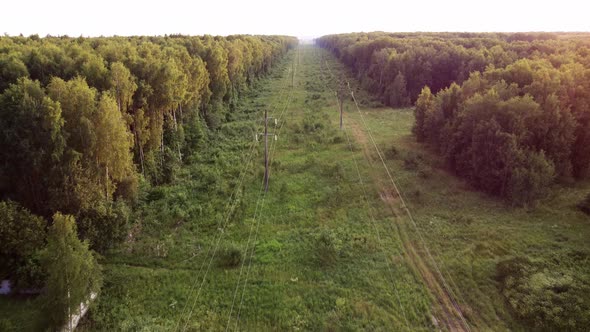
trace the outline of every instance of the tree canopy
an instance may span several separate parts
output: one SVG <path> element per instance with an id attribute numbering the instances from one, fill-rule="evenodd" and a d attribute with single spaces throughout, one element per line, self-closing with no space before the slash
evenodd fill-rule
<path id="1" fill-rule="evenodd" d="M 539 34 L 445 33 L 389 33 L 375 32 L 324 36 L 318 40 L 319 45 L 329 50 L 349 66 L 368 90 L 381 97 L 384 103 L 396 107 L 405 106 L 405 92 L 415 104 L 415 124 L 413 131 L 418 141 L 427 143 L 445 157 L 451 169 L 481 190 L 503 197 L 516 204 L 528 204 L 544 196 L 555 180 L 586 179 L 590 172 L 590 55 L 590 40 L 587 36 L 570 33 Z"/>

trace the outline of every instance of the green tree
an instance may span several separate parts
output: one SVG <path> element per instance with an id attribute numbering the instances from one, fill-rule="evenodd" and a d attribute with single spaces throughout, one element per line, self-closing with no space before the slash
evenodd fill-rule
<path id="1" fill-rule="evenodd" d="M 133 145 L 132 136 L 129 132 L 115 101 L 112 97 L 107 94 L 103 94 L 98 104 L 98 109 L 93 120 L 96 127 L 96 142 L 94 154 L 97 168 L 104 176 L 104 186 L 106 198 L 110 198 L 115 189 L 112 181 L 118 182 L 124 179 L 133 169 L 131 151 Z"/>
<path id="2" fill-rule="evenodd" d="M 127 113 L 127 111 L 131 105 L 133 100 L 133 95 L 137 89 L 137 85 L 134 80 L 133 76 L 127 67 L 121 62 L 116 62 L 111 65 L 110 76 L 111 74 L 111 84 L 113 95 L 116 99 L 119 111 L 123 113 Z M 127 123 L 131 123 L 130 119 Z"/>
<path id="3" fill-rule="evenodd" d="M 404 107 L 410 104 L 410 100 L 407 92 L 406 81 L 405 76 L 399 71 L 392 83 L 388 88 L 389 101 L 388 101 L 390 106 L 397 107 Z"/>
<path id="4" fill-rule="evenodd" d="M 0 279 L 4 279 L 10 277 L 15 284 L 17 288 L 41 287 L 42 277 L 39 272 L 38 263 L 36 257 L 37 252 L 43 248 L 45 243 L 45 221 L 40 217 L 32 214 L 17 203 L 10 201 L 2 201 L 0 204 Z"/>
<path id="5" fill-rule="evenodd" d="M 53 224 L 49 229 L 46 247 L 42 256 L 42 262 L 48 274 L 45 290 L 43 297 L 44 307 L 53 328 L 61 327 L 66 322 L 70 320 L 72 315 L 77 314 L 81 303 L 88 301 L 92 293 L 97 293 L 101 287 L 102 279 L 101 269 L 93 253 L 88 247 L 88 243 L 80 241 L 77 236 L 75 219 L 71 216 L 57 213 L 53 216 Z"/>
<path id="6" fill-rule="evenodd" d="M 39 82 L 24 78 L 19 78 L 17 83 L 10 86 L 0 97 L 0 163 L 0 194 L 12 198 L 33 211 L 40 214 L 46 214 L 49 208 L 44 204 L 48 201 L 49 189 L 54 185 L 52 175 L 63 154 L 65 144 L 63 128 L 64 123 L 60 104 L 47 97 Z"/>
<path id="7" fill-rule="evenodd" d="M 412 130 L 415 135 L 418 142 L 424 142 L 426 138 L 425 118 L 428 111 L 434 107 L 434 97 L 431 92 L 428 86 L 425 86 L 419 96 L 416 102 L 416 106 L 414 111 L 415 115 L 415 124 Z"/>
<path id="8" fill-rule="evenodd" d="M 554 165 L 551 161 L 547 160 L 544 153 L 527 150 L 523 150 L 519 153 L 515 154 L 515 162 L 512 166 L 510 180 L 504 196 L 512 203 L 518 205 L 529 205 L 546 196 L 555 176 L 555 170 Z"/>
<path id="9" fill-rule="evenodd" d="M 28 77 L 29 74 L 26 66 L 17 54 L 11 53 L 5 54 L 0 54 L 0 93 L 6 89 L 10 84 L 16 83 L 17 79 L 21 77 Z"/>

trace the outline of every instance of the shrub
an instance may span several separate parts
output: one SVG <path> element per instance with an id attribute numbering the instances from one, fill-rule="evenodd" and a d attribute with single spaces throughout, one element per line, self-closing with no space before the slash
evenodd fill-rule
<path id="1" fill-rule="evenodd" d="M 390 160 L 394 159 L 398 156 L 399 152 L 395 146 L 391 146 L 390 148 L 385 150 L 384 154 L 386 159 Z"/>
<path id="2" fill-rule="evenodd" d="M 163 183 L 172 183 L 176 181 L 178 176 L 179 170 L 180 172 L 181 162 L 178 153 L 174 150 L 167 146 L 164 149 L 164 156 L 163 154 L 164 161 L 162 171 L 162 179 L 161 179 Z"/>
<path id="3" fill-rule="evenodd" d="M 316 239 L 316 256 L 318 263 L 322 266 L 330 266 L 336 263 L 338 256 L 340 250 L 341 244 L 334 232 L 327 230 L 322 230 L 318 235 Z"/>
<path id="4" fill-rule="evenodd" d="M 344 142 L 344 137 L 343 139 L 342 135 L 337 135 L 333 137 L 332 142 L 334 144 L 339 144 Z"/>
<path id="5" fill-rule="evenodd" d="M 263 263 L 270 263 L 277 255 L 281 250 L 283 245 L 275 239 L 271 240 L 263 243 L 256 244 L 256 261 Z"/>
<path id="6" fill-rule="evenodd" d="M 424 179 L 427 179 L 431 177 L 432 173 L 430 169 L 424 167 L 420 167 L 419 171 L 418 172 L 418 176 Z"/>
<path id="7" fill-rule="evenodd" d="M 0 331 L 14 331 L 18 330 L 16 328 L 10 320 L 3 318 L 4 319 L 0 319 Z"/>
<path id="8" fill-rule="evenodd" d="M 40 285 L 39 281 L 42 277 L 40 273 L 38 261 L 36 258 L 38 251 L 43 248 L 46 236 L 45 228 L 46 224 L 45 220 L 38 216 L 32 214 L 26 209 L 16 203 L 11 201 L 0 202 L 0 278 L 4 278 L 10 276 L 14 278 L 16 288 L 36 287 Z"/>
<path id="9" fill-rule="evenodd" d="M 165 187 L 154 187 L 153 189 L 148 192 L 146 199 L 146 203 L 149 203 L 163 199 L 166 197 L 167 192 Z"/>
<path id="10" fill-rule="evenodd" d="M 419 169 L 423 161 L 423 157 L 420 155 L 413 152 L 409 152 L 404 159 L 404 168 L 407 170 L 415 171 Z"/>
<path id="11" fill-rule="evenodd" d="M 219 265 L 223 267 L 230 268 L 237 267 L 241 263 L 243 258 L 242 253 L 239 249 L 233 246 L 231 246 L 226 248 L 220 253 L 219 258 Z"/>
<path id="12" fill-rule="evenodd" d="M 131 174 L 122 180 L 117 186 L 115 193 L 115 197 L 120 198 L 124 200 L 131 205 L 135 205 L 138 201 L 139 197 L 139 179 L 137 174 Z"/>
<path id="13" fill-rule="evenodd" d="M 106 207 L 102 206 L 98 206 L 92 209 L 82 211 L 79 216 L 78 225 L 78 230 L 81 238 L 89 240 L 92 249 L 102 253 L 111 248 L 115 245 L 122 242 L 127 236 L 129 228 L 129 222 L 131 214 L 130 208 L 122 201 L 118 201 Z"/>
<path id="14" fill-rule="evenodd" d="M 506 197 L 515 205 L 527 205 L 533 203 L 539 199 L 544 197 L 548 194 L 549 188 L 555 177 L 555 169 L 553 163 L 545 158 L 543 153 L 530 152 L 526 151 L 516 164 L 510 171 L 511 175 L 507 185 Z"/>
<path id="15" fill-rule="evenodd" d="M 578 208 L 585 213 L 589 215 L 590 215 L 590 194 L 588 194 L 584 200 L 578 204 Z"/>
<path id="16" fill-rule="evenodd" d="M 518 257 L 498 263 L 496 270 L 496 277 L 499 282 L 501 292 L 512 312 L 520 319 L 533 329 L 538 330 L 558 331 L 567 330 L 582 330 L 590 324 L 590 317 L 586 314 L 590 309 L 590 302 L 585 294 L 590 293 L 590 286 L 578 278 L 576 273 L 557 266 L 547 267 L 536 264 L 525 258 Z"/>

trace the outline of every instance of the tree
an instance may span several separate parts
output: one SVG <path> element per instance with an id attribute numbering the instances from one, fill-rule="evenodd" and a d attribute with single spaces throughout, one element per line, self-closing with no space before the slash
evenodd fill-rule
<path id="1" fill-rule="evenodd" d="M 97 168 L 104 176 L 104 181 L 106 198 L 109 199 L 114 191 L 115 187 L 110 180 L 121 181 L 133 170 L 132 163 L 131 149 L 133 145 L 132 136 L 129 132 L 115 101 L 112 97 L 107 94 L 103 94 L 98 104 L 98 109 L 93 120 L 96 127 L 96 142 L 94 154 Z"/>
<path id="2" fill-rule="evenodd" d="M 10 277 L 15 284 L 17 288 L 41 287 L 42 276 L 39 272 L 38 263 L 36 259 L 37 252 L 43 248 L 45 243 L 45 221 L 40 217 L 32 214 L 17 203 L 10 201 L 2 201 L 0 204 L 0 279 L 4 279 Z"/>
<path id="3" fill-rule="evenodd" d="M 544 151 L 546 158 L 552 161 L 555 165 L 557 175 L 567 178 L 571 177 L 573 172 L 572 159 L 572 151 L 575 138 L 575 133 L 576 123 L 574 118 L 569 109 L 562 109 L 555 93 L 545 97 L 545 102 L 543 105 L 543 110 L 529 121 L 526 142 L 528 146 L 538 151 Z"/>
<path id="4" fill-rule="evenodd" d="M 121 62 L 116 62 L 111 65 L 111 84 L 113 95 L 116 99 L 119 111 L 123 113 L 126 113 L 132 103 L 132 99 L 133 95 L 137 89 L 137 85 L 134 81 L 134 78 L 128 68 Z M 129 124 L 132 121 L 128 121 Z"/>
<path id="5" fill-rule="evenodd" d="M 410 104 L 410 100 L 407 92 L 406 85 L 406 80 L 404 75 L 399 71 L 392 84 L 388 87 L 389 97 L 389 104 L 393 107 L 404 107 Z"/>
<path id="6" fill-rule="evenodd" d="M 555 176 L 555 169 L 553 163 L 545 158 L 544 153 L 527 150 L 521 150 L 520 153 L 515 154 L 515 162 L 511 168 L 511 176 L 504 196 L 511 202 L 516 205 L 528 205 L 533 203 L 542 198 L 549 192 L 549 188 Z"/>
<path id="7" fill-rule="evenodd" d="M 469 180 L 477 187 L 483 191 L 497 195 L 502 195 L 505 191 L 508 184 L 511 169 L 512 159 L 517 152 L 515 136 L 502 131 L 502 129 L 495 119 L 487 121 L 481 121 L 477 124 L 473 133 L 473 140 L 470 149 L 470 169 Z"/>
<path id="8" fill-rule="evenodd" d="M 0 54 L 0 93 L 4 90 L 11 84 L 16 83 L 17 79 L 21 77 L 27 77 L 29 73 L 26 66 L 17 54 L 11 53 L 5 54 Z"/>
<path id="9" fill-rule="evenodd" d="M 81 154 L 86 164 L 93 159 L 92 150 L 96 141 L 95 128 L 91 118 L 96 111 L 96 102 L 97 90 L 89 86 L 84 78 L 79 76 L 67 81 L 57 77 L 53 77 L 47 88 L 48 95 L 60 104 L 65 122 L 64 128 L 67 133 L 67 147 Z"/>
<path id="10" fill-rule="evenodd" d="M 418 142 L 422 142 L 425 141 L 426 137 L 425 119 L 427 111 L 434 107 L 434 97 L 431 92 L 427 85 L 425 86 L 419 96 L 416 102 L 416 106 L 414 111 L 415 117 L 415 124 L 412 130 L 415 135 Z"/>
<path id="11" fill-rule="evenodd" d="M 63 128 L 64 122 L 60 104 L 47 97 L 39 82 L 24 78 L 19 78 L 17 83 L 9 86 L 0 97 L 0 172 L 0 193 L 17 201 L 26 207 L 39 214 L 46 214 L 48 207 L 44 204 L 48 199 L 49 190 L 53 184 L 51 175 L 55 170 L 55 166 L 61 159 L 65 145 Z"/>
<path id="12" fill-rule="evenodd" d="M 590 174 L 590 110 L 585 119 L 581 119 L 578 123 L 578 125 L 575 131 L 575 139 L 572 150 L 572 155 L 573 173 L 575 177 L 580 179 L 587 178 Z"/>
<path id="13" fill-rule="evenodd" d="M 77 314 L 81 303 L 88 301 L 92 293 L 97 293 L 101 287 L 102 279 L 101 269 L 93 253 L 88 247 L 88 243 L 79 241 L 76 231 L 76 223 L 74 217 L 57 212 L 53 217 L 53 224 L 49 229 L 46 247 L 42 256 L 43 265 L 48 274 L 43 300 L 45 310 L 53 327 L 61 327 L 66 322 L 71 320 L 72 315 Z"/>

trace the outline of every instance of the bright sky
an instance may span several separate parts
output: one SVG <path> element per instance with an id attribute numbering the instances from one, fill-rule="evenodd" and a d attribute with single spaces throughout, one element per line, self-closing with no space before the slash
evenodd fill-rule
<path id="1" fill-rule="evenodd" d="M 476 0 L 341 0 L 337 1 L 307 0 L 287 1 L 273 0 L 226 0 L 184 1 L 180 0 L 140 1 L 110 0 L 91 1 L 77 0 L 6 0 L 1 6 L 0 33 L 12 35 L 24 34 L 84 36 L 139 35 L 158 35 L 178 33 L 193 35 L 264 34 L 281 34 L 311 37 L 334 33 L 369 31 L 501 31 L 590 31 L 589 4 L 588 0 L 488 0 L 484 1 Z"/>

